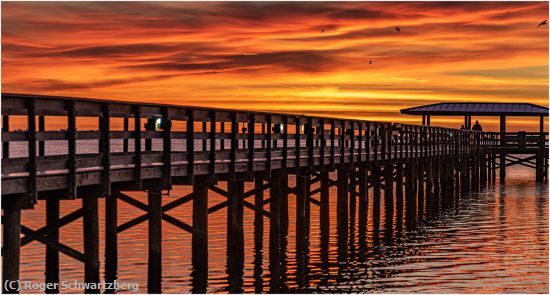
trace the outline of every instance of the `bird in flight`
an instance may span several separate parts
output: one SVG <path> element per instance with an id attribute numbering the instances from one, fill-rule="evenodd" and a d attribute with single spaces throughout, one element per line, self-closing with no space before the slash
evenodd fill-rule
<path id="1" fill-rule="evenodd" d="M 369 64 L 372 64 L 372 60 L 371 61 L 370 59 Z"/>
<path id="2" fill-rule="evenodd" d="M 398 27 L 396 27 L 395 30 L 399 33 L 400 32 L 400 28 Z"/>
<path id="3" fill-rule="evenodd" d="M 537 28 L 541 26 L 547 25 L 547 20 L 544 20 L 544 21 L 540 23 L 537 27 Z"/>
<path id="4" fill-rule="evenodd" d="M 321 32 L 322 33 L 326 31 L 326 29 L 322 29 Z"/>

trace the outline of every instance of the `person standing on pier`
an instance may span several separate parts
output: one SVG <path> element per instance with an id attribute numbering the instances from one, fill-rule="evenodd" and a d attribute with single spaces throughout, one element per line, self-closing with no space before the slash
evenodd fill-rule
<path id="1" fill-rule="evenodd" d="M 482 131 L 482 126 L 478 123 L 480 122 L 476 120 L 475 124 L 472 126 L 472 130 L 478 131 Z"/>

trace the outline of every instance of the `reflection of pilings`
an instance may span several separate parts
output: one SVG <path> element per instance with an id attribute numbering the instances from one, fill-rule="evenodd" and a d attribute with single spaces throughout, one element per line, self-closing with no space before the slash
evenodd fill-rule
<path id="1" fill-rule="evenodd" d="M 3 246 L 2 250 L 3 260 L 2 266 L 3 288 L 3 293 L 18 293 L 17 288 L 17 281 L 19 280 L 20 262 L 20 255 L 21 213 L 21 209 L 15 204 L 15 200 L 2 200 L 3 214 L 2 220 L 3 224 Z"/>
<path id="2" fill-rule="evenodd" d="M 264 225 L 263 220 L 263 216 L 260 210 L 263 210 L 264 203 L 263 174 L 258 174 L 255 178 L 255 206 L 258 210 L 255 211 L 254 224 L 254 280 L 255 293 L 263 293 L 263 277 L 262 275 L 263 271 L 262 267 L 263 261 L 263 229 Z"/>
<path id="3" fill-rule="evenodd" d="M 419 158 L 418 163 L 417 183 L 418 193 L 418 220 L 421 222 L 424 218 L 424 160 Z"/>
<path id="4" fill-rule="evenodd" d="M 97 197 L 89 196 L 84 196 L 82 200 L 83 208 L 84 243 L 85 267 L 85 282 L 95 284 L 99 283 L 99 268 L 100 264 L 99 259 L 99 235 L 98 212 L 98 201 Z M 87 288 L 84 293 L 99 293 L 99 289 Z"/>
<path id="5" fill-rule="evenodd" d="M 393 224 L 394 211 L 393 188 L 393 166 L 390 160 L 387 160 L 384 169 L 384 195 L 385 217 L 385 237 L 389 242 L 392 238 Z"/>
<path id="6" fill-rule="evenodd" d="M 148 293 L 161 293 L 162 269 L 162 205 L 161 196 L 162 198 L 161 190 L 157 188 L 150 188 L 148 191 L 148 200 L 149 208 L 148 212 L 149 232 L 148 266 Z"/>
<path id="7" fill-rule="evenodd" d="M 191 275 L 193 279 L 192 286 L 192 293 L 206 293 L 208 274 L 208 176 L 196 176 L 193 186 L 193 227 L 195 231 L 192 236 L 192 260 L 193 270 Z"/>
<path id="8" fill-rule="evenodd" d="M 414 162 L 410 161 L 405 165 L 405 176 L 406 180 L 405 181 L 406 185 L 405 189 L 406 193 L 406 208 L 405 212 L 406 220 L 406 225 L 408 229 L 414 228 L 415 224 L 416 215 L 416 204 L 415 195 L 414 184 L 413 184 L 416 180 L 414 176 L 414 172 L 413 168 Z"/>
<path id="9" fill-rule="evenodd" d="M 357 178 L 358 174 L 353 167 L 350 171 L 349 196 L 349 248 L 350 258 L 353 259 L 355 254 L 355 248 L 356 226 L 357 199 Z"/>
<path id="10" fill-rule="evenodd" d="M 358 220 L 359 246 L 362 253 L 366 250 L 367 222 L 368 218 L 368 170 L 366 166 L 361 166 L 359 170 L 359 178 L 358 176 L 359 188 L 358 196 L 359 202 L 359 216 Z"/>
<path id="11" fill-rule="evenodd" d="M 348 207 L 349 177 L 349 170 L 345 167 L 342 166 L 337 169 L 337 221 L 338 243 L 338 261 L 342 262 L 347 260 L 347 252 L 348 230 Z"/>
<path id="12" fill-rule="evenodd" d="M 373 187 L 373 230 L 377 235 L 379 230 L 380 224 L 380 212 L 381 206 L 380 202 L 381 196 L 381 192 L 380 167 L 376 165 L 372 167 L 371 179 Z"/>
<path id="13" fill-rule="evenodd" d="M 437 155 L 432 161 L 432 165 L 433 177 L 432 176 L 433 184 L 433 215 L 436 216 L 439 212 L 441 196 L 440 175 L 440 159 Z"/>
<path id="14" fill-rule="evenodd" d="M 307 187 L 309 184 L 308 179 L 309 175 L 304 175 L 298 174 L 296 177 L 296 251 L 297 271 L 296 278 L 299 288 L 307 287 L 307 269 L 306 271 L 308 260 L 307 258 L 308 254 L 308 250 L 307 221 L 307 201 L 308 203 Z"/>
<path id="15" fill-rule="evenodd" d="M 434 209 L 434 192 L 433 173 L 432 169 L 433 169 L 432 159 L 428 159 L 425 166 L 426 180 L 426 214 L 427 218 L 433 218 L 435 214 Z"/>
<path id="16" fill-rule="evenodd" d="M 117 213 L 118 215 L 117 197 L 120 191 L 113 191 L 111 195 L 106 196 L 105 203 L 105 281 L 112 283 L 117 279 L 118 261 L 117 229 Z M 114 293 L 116 289 L 110 288 L 105 290 L 105 293 Z"/>
<path id="17" fill-rule="evenodd" d="M 396 219 L 398 220 L 403 218 L 404 203 L 403 196 L 403 168 L 404 170 L 403 164 L 401 160 L 398 160 L 396 164 L 396 181 L 395 185 L 396 211 Z"/>
<path id="18" fill-rule="evenodd" d="M 242 293 L 243 289 L 244 246 L 243 219 L 243 206 L 244 182 L 241 180 L 231 180 L 227 182 L 228 193 L 230 197 L 227 214 L 227 262 L 228 284 L 228 289 L 230 293 Z"/>
<path id="19" fill-rule="evenodd" d="M 328 272 L 329 264 L 328 266 L 329 259 L 328 250 L 329 246 L 330 232 L 330 212 L 329 175 L 329 171 L 322 171 L 320 174 L 320 184 L 321 188 L 320 195 L 320 199 L 321 203 L 320 208 L 320 227 L 321 231 L 320 235 L 321 245 L 321 259 L 323 270 L 324 272 Z"/>
<path id="20" fill-rule="evenodd" d="M 49 194 L 48 193 L 46 201 L 46 226 L 48 229 L 46 236 L 50 240 L 58 242 L 59 240 L 59 228 L 56 223 L 57 223 L 59 219 L 60 201 L 57 195 Z M 59 252 L 52 247 L 47 245 L 46 248 L 46 272 L 45 270 L 46 283 L 51 283 L 51 285 L 56 287 L 46 289 L 46 293 L 58 293 L 59 291 L 58 285 L 59 281 Z"/>

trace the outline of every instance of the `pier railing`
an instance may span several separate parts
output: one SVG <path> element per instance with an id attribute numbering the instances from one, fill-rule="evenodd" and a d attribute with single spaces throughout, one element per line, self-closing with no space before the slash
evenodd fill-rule
<path id="1" fill-rule="evenodd" d="M 67 197 L 74 198 L 77 187 L 102 184 L 107 192 L 111 183 L 131 181 L 137 183 L 151 179 L 162 179 L 165 188 L 169 188 L 173 179 L 198 175 L 234 174 L 244 172 L 270 171 L 278 168 L 300 169 L 332 167 L 336 165 L 372 162 L 434 156 L 455 156 L 491 148 L 499 142 L 494 135 L 455 129 L 380 122 L 233 110 L 73 98 L 12 94 L 2 94 L 3 127 L 2 132 L 2 195 L 25 193 L 35 194 L 39 191 L 67 189 Z M 45 129 L 46 118 L 66 127 L 59 130 Z M 24 122 L 15 130 L 10 125 L 16 120 Z"/>
<path id="2" fill-rule="evenodd" d="M 393 216 L 412 229 L 425 218 L 435 218 L 441 210 L 457 209 L 463 196 L 496 182 L 497 160 L 502 183 L 506 166 L 518 164 L 536 168 L 537 181 L 541 182 L 547 173 L 547 134 L 526 134 L 519 135 L 482 132 L 427 126 L 286 114 L 60 97 L 14 94 L 2 94 L 2 179 L 3 264 L 4 292 L 18 291 L 11 284 L 19 282 L 20 248 L 34 241 L 46 244 L 45 282 L 54 284 L 59 282 L 59 252 L 84 263 L 84 282 L 100 283 L 99 198 L 105 198 L 105 236 L 104 249 L 105 282 L 117 281 L 119 234 L 143 222 L 148 221 L 148 254 L 147 291 L 154 294 L 162 292 L 162 222 L 167 222 L 192 235 L 193 293 L 206 293 L 208 283 L 208 215 L 222 209 L 227 209 L 227 264 L 230 293 L 242 293 L 242 273 L 244 262 L 244 208 L 254 211 L 254 229 L 263 233 L 263 219 L 269 218 L 269 283 L 271 293 L 285 293 L 283 267 L 289 223 L 288 200 L 291 193 L 295 198 L 296 266 L 304 272 L 307 267 L 309 228 L 311 204 L 318 206 L 322 241 L 328 242 L 330 234 L 331 187 L 336 187 L 336 228 L 340 241 L 346 241 L 349 231 L 358 230 L 359 243 L 366 243 L 367 215 L 375 233 L 379 232 L 382 191 L 387 226 L 393 226 Z M 60 240 L 60 228 L 79 219 L 83 220 L 83 253 Z M 33 208 L 38 200 L 45 203 L 45 224 L 35 231 L 21 223 L 21 210 Z M 143 214 L 119 225 L 118 200 L 130 205 Z M 191 224 L 182 221 L 170 210 L 192 201 Z M 171 189 L 174 185 L 187 186 L 191 193 L 165 201 L 163 191 Z M 60 201 L 74 204 L 77 197 L 83 206 L 61 218 Z M 147 203 L 126 193 L 147 190 Z M 209 208 L 209 191 L 225 199 Z M 533 154 L 523 158 L 509 155 L 516 151 L 525 151 Z M 347 251 L 348 243 L 339 243 L 339 256 Z M 245 181 L 254 188 L 245 191 Z M 264 253 L 257 243 L 255 253 Z M 86 292 L 99 292 L 99 289 L 87 288 Z M 296 275 L 297 282 L 308 276 Z M 357 208 L 357 228 L 353 222 Z M 512 148 L 524 144 L 526 148 Z"/>

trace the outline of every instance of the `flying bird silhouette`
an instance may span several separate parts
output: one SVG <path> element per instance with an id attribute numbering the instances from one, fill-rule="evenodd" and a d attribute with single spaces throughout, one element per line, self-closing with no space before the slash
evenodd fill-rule
<path id="1" fill-rule="evenodd" d="M 544 21 L 540 23 L 537 27 L 537 28 L 541 26 L 547 25 L 547 20 L 544 20 Z"/>
<path id="2" fill-rule="evenodd" d="M 372 60 L 371 61 L 370 59 L 369 64 L 372 64 Z"/>
<path id="3" fill-rule="evenodd" d="M 322 33 L 326 31 L 326 29 L 322 29 L 321 32 Z"/>
<path id="4" fill-rule="evenodd" d="M 399 33 L 400 32 L 400 28 L 398 27 L 396 27 L 395 30 Z"/>

